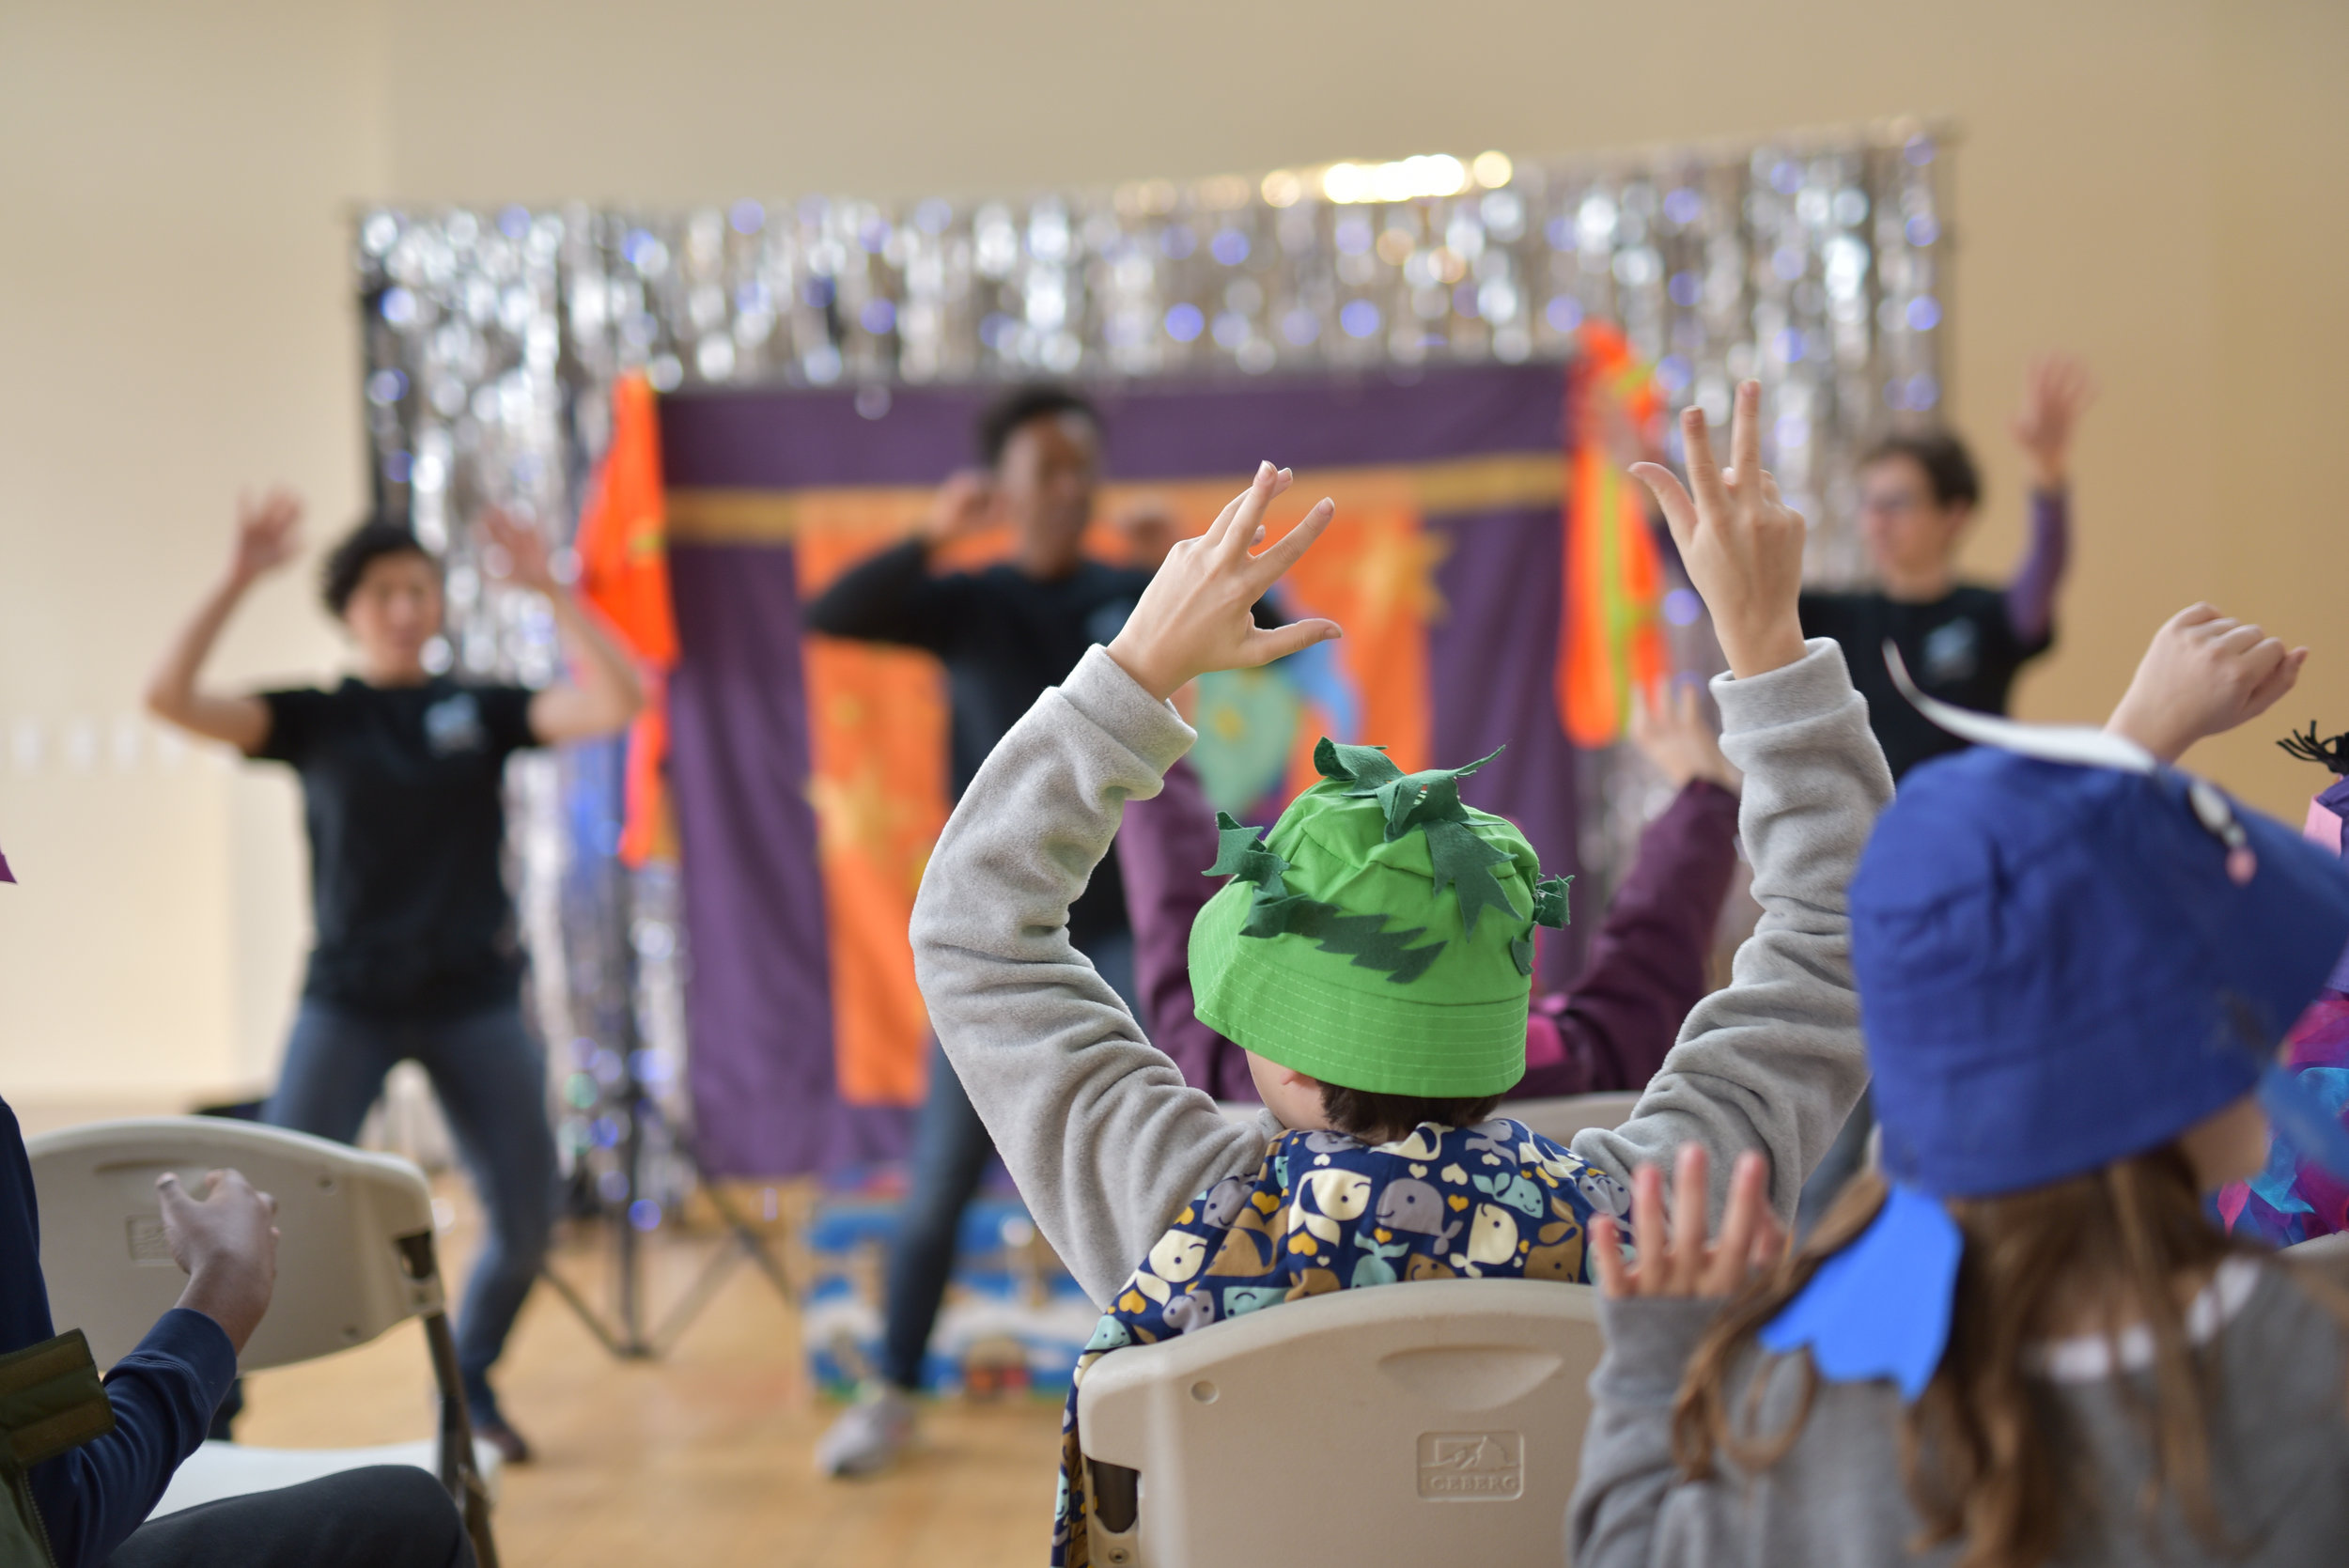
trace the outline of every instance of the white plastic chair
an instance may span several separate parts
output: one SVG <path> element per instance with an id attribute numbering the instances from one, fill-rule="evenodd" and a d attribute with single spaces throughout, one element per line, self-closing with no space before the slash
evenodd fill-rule
<path id="1" fill-rule="evenodd" d="M 1503 1101 L 1493 1114 L 1513 1119 L 1562 1144 L 1570 1144 L 1575 1134 L 1590 1128 L 1612 1129 L 1630 1118 L 1641 1095 L 1627 1092 Z"/>
<path id="2" fill-rule="evenodd" d="M 2337 1269 L 2349 1268 L 2349 1232 L 2321 1235 L 2282 1249 L 2281 1254 L 2290 1259 Z"/>
<path id="3" fill-rule="evenodd" d="M 1593 1288 L 1537 1281 L 1424 1281 L 1337 1293 L 1270 1308 L 1154 1344 L 1116 1350 L 1092 1365 L 1080 1389 L 1080 1431 L 1098 1505 L 1091 1526 L 1093 1561 L 1107 1568 L 1232 1568 L 1337 1561 L 1505 1564 L 1563 1561 L 1565 1516 L 1589 1410 L 1587 1382 L 1602 1349 Z"/>
<path id="4" fill-rule="evenodd" d="M 310 1136 L 234 1120 L 186 1116 L 106 1122 L 40 1135 L 27 1143 L 40 1219 L 41 1261 L 54 1317 L 60 1327 L 83 1328 L 101 1368 L 119 1360 L 177 1300 L 186 1281 L 163 1235 L 155 1178 L 174 1171 L 190 1192 L 201 1193 L 208 1171 L 233 1167 L 277 1202 L 277 1280 L 269 1310 L 239 1359 L 241 1374 L 296 1363 L 365 1343 L 414 1316 L 423 1320 L 441 1402 L 438 1438 L 365 1449 L 271 1450 L 209 1440 L 179 1468 L 154 1514 L 300 1483 L 373 1464 L 412 1464 L 437 1474 L 458 1503 L 484 1568 L 497 1564 L 489 1518 L 499 1455 L 473 1437 L 438 1268 L 429 1188 L 413 1164 Z"/>

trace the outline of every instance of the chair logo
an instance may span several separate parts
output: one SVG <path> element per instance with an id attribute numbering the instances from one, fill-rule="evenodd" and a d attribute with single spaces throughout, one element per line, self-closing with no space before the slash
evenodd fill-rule
<path id="1" fill-rule="evenodd" d="M 1516 1432 L 1486 1432 L 1479 1433 L 1423 1433 L 1418 1439 L 1419 1497 L 1428 1499 L 1465 1500 L 1508 1500 L 1521 1497 L 1523 1490 L 1522 1434 Z"/>

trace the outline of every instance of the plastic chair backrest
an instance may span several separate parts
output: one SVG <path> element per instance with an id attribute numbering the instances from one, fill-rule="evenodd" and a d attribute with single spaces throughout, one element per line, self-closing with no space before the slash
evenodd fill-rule
<path id="1" fill-rule="evenodd" d="M 2349 1266 L 2349 1233 L 2336 1233 L 2318 1236 L 2281 1249 L 2282 1255 L 2290 1259 L 2333 1266 Z"/>
<path id="2" fill-rule="evenodd" d="M 1080 1434 L 1089 1458 L 1140 1471 L 1140 1509 L 1130 1530 L 1093 1529 L 1093 1560 L 1106 1568 L 1227 1568 L 1308 1562 L 1563 1562 L 1565 1515 L 1589 1409 L 1587 1383 L 1602 1348 L 1594 1289 L 1539 1281 L 1426 1281 L 1342 1292 L 1273 1307 L 1151 1345 L 1121 1349 L 1095 1362 L 1080 1389 Z"/>
<path id="3" fill-rule="evenodd" d="M 244 1373 L 298 1362 L 366 1343 L 405 1320 L 443 1306 L 438 1272 L 412 1279 L 413 1262 L 430 1263 L 429 1250 L 403 1251 L 400 1238 L 431 1237 L 433 1221 L 429 1191 L 421 1172 L 406 1161 L 290 1131 L 226 1119 L 184 1116 L 96 1123 L 42 1135 L 27 1141 L 40 1220 L 41 1262 L 55 1323 L 85 1330 L 99 1365 L 109 1366 L 132 1350 L 187 1282 L 164 1242 L 155 1179 L 175 1171 L 190 1193 L 201 1193 L 210 1169 L 234 1168 L 277 1201 L 277 1281 L 269 1310 L 239 1360 Z"/>
<path id="4" fill-rule="evenodd" d="M 1493 1112 L 1496 1116 L 1511 1118 L 1561 1144 L 1570 1144 L 1575 1134 L 1590 1128 L 1612 1129 L 1631 1118 L 1641 1096 L 1636 1093 L 1612 1093 L 1505 1101 Z"/>

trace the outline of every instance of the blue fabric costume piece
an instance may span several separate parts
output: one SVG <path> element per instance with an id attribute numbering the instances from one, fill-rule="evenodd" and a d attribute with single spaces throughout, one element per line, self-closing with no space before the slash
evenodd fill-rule
<path id="1" fill-rule="evenodd" d="M 1853 966 L 1863 1008 L 1884 1170 L 1893 1192 L 1876 1223 L 1821 1270 L 1765 1333 L 1774 1349 L 1806 1344 L 1828 1377 L 1894 1376 L 1912 1400 L 1930 1379 L 1945 1347 L 1961 1235 L 1937 1199 L 2011 1193 L 2081 1173 L 2154 1148 L 2256 1090 L 2280 1133 L 2315 1157 L 2349 1160 L 2349 1141 L 2310 1091 L 2275 1068 L 2276 1048 L 2349 946 L 2349 877 L 2337 857 L 2116 738 L 2085 730 L 2045 731 L 1979 715 L 1951 715 L 1911 695 L 1938 722 L 1983 745 L 1913 769 L 1871 837 L 1849 889 Z"/>
<path id="2" fill-rule="evenodd" d="M 1255 1172 L 1226 1177 L 1190 1202 L 1122 1288 L 1075 1368 L 1077 1384 L 1099 1357 L 1133 1344 L 1148 1344 L 1270 1306 L 1332 1291 L 1432 1279 L 1522 1278 L 1587 1283 L 1586 1231 L 1594 1211 L 1623 1217 L 1630 1205 L 1621 1183 L 1512 1119 L 1497 1118 L 1464 1129 L 1424 1123 L 1403 1140 L 1374 1146 L 1334 1131 L 1291 1131 L 1269 1142 Z M 1064 1412 L 1063 1458 L 1050 1559 L 1056 1568 L 1089 1568 L 1090 1488 L 1077 1427 L 1078 1391 L 1073 1387 Z"/>
<path id="3" fill-rule="evenodd" d="M 1758 1342 L 1771 1353 L 1785 1354 L 1809 1346 L 1821 1375 L 1838 1382 L 1890 1377 L 1911 1403 L 1924 1390 L 1946 1347 L 1963 1236 L 1942 1203 L 1909 1188 L 1892 1187 L 1875 1219 L 1851 1244 L 1823 1263 L 1803 1293 L 1762 1329 Z"/>

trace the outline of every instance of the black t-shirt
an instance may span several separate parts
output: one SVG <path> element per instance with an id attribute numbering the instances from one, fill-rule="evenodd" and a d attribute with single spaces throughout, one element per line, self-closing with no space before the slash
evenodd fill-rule
<path id="1" fill-rule="evenodd" d="M 950 691 L 950 790 L 957 800 L 992 748 L 1048 688 L 1065 680 L 1092 644 L 1113 639 L 1150 580 L 1149 572 L 1084 561 L 1066 577 L 1041 582 L 1004 563 L 973 572 L 932 575 L 923 543 L 912 540 L 859 563 L 805 607 L 806 625 L 824 634 L 904 644 L 926 650 L 943 661 Z M 1106 856 L 1069 914 L 1070 939 L 1081 945 L 1094 936 L 1125 930 L 1128 925 L 1117 857 Z"/>
<path id="2" fill-rule="evenodd" d="M 257 757 L 286 762 L 299 771 L 304 793 L 316 936 L 303 994 L 319 1001 L 381 1017 L 450 1017 L 500 1004 L 517 995 L 521 961 L 516 918 L 503 873 L 505 761 L 513 751 L 537 744 L 529 724 L 530 690 L 434 679 L 420 686 L 380 688 L 349 677 L 335 690 L 300 689 L 264 692 L 272 725 Z"/>
<path id="3" fill-rule="evenodd" d="M 2003 590 L 1962 584 L 1938 600 L 1921 604 L 1896 601 L 1878 592 L 1803 594 L 1799 603 L 1804 635 L 1831 637 L 1842 645 L 1855 686 L 1868 703 L 1870 721 L 1896 781 L 1921 761 L 1963 749 L 1968 744 L 1931 722 L 1894 686 L 1881 650 L 1888 638 L 1898 649 L 1913 679 L 1924 692 L 1965 708 L 2004 715 L 2015 676 L 2023 665 L 2053 644 L 2052 630 L 2030 642 L 2019 637 L 2011 624 Z"/>

